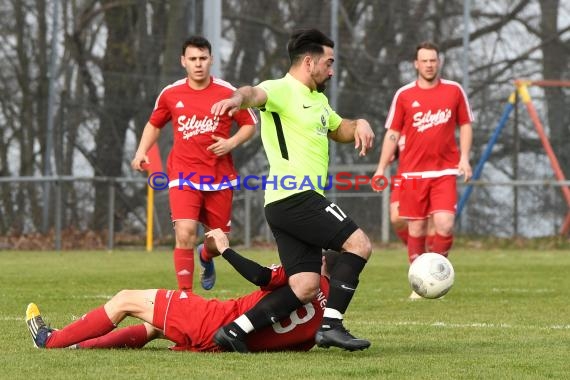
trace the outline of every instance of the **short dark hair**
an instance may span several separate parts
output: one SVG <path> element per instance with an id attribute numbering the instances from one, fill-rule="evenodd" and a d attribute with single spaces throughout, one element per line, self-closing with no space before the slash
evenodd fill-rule
<path id="1" fill-rule="evenodd" d="M 201 36 L 196 35 L 190 37 L 183 42 L 182 47 L 182 51 L 181 55 L 185 55 L 186 48 L 190 46 L 202 49 L 207 48 L 210 55 L 212 50 L 210 42 L 205 38 Z"/>
<path id="2" fill-rule="evenodd" d="M 334 42 L 322 32 L 316 29 L 298 29 L 292 33 L 287 45 L 287 48 L 291 64 L 294 64 L 306 54 L 323 54 L 324 50 L 323 46 L 327 46 L 334 49 Z"/>
<path id="3" fill-rule="evenodd" d="M 434 50 L 435 50 L 438 56 L 439 56 L 439 49 L 438 45 L 432 42 L 428 41 L 423 41 L 416 46 L 416 50 L 415 59 L 417 59 L 419 50 L 421 49 Z"/>

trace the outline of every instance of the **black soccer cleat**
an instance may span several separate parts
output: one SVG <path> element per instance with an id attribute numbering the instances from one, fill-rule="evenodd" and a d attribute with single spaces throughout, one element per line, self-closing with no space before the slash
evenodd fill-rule
<path id="1" fill-rule="evenodd" d="M 31 303 L 27 306 L 26 313 L 26 323 L 29 331 L 32 337 L 35 347 L 40 348 L 45 348 L 47 341 L 53 330 L 46 325 L 41 316 L 38 308 L 35 303 Z"/>
<path id="2" fill-rule="evenodd" d="M 246 342 L 241 338 L 239 334 L 232 330 L 231 328 L 222 327 L 217 330 L 214 336 L 214 342 L 225 350 L 230 351 L 242 353 L 248 353 L 249 351 L 247 347 Z"/>
<path id="3" fill-rule="evenodd" d="M 342 322 L 329 323 L 324 321 L 320 329 L 316 332 L 315 340 L 318 347 L 327 348 L 332 346 L 341 348 L 350 351 L 363 350 L 368 348 L 372 344 L 367 340 L 357 338 L 350 334 L 348 330 L 344 328 Z"/>

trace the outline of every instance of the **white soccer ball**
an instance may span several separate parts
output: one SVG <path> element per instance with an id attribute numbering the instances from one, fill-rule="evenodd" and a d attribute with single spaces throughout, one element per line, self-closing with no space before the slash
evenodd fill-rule
<path id="1" fill-rule="evenodd" d="M 409 268 L 408 275 L 408 279 L 411 287 L 417 294 L 425 298 L 433 299 L 438 298 L 446 294 L 451 288 L 454 282 L 455 275 L 453 266 L 447 258 L 437 253 L 424 253 L 414 260 Z"/>

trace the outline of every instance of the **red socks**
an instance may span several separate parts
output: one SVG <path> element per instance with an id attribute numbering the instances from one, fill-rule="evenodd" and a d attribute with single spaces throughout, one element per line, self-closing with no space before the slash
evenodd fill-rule
<path id="1" fill-rule="evenodd" d="M 410 235 L 408 238 L 408 242 L 407 246 L 408 250 L 408 259 L 410 264 L 420 255 L 426 252 L 425 248 L 426 244 L 426 236 L 416 237 Z"/>
<path id="2" fill-rule="evenodd" d="M 204 244 L 203 243 L 202 248 L 200 254 L 203 261 L 208 261 L 212 260 L 214 256 L 208 251 L 206 245 Z"/>
<path id="3" fill-rule="evenodd" d="M 99 337 L 108 333 L 116 327 L 111 321 L 105 311 L 103 306 L 100 307 L 89 312 L 77 320 L 60 330 L 54 330 L 49 337 L 46 343 L 46 348 L 64 348 L 91 338 Z"/>
<path id="4" fill-rule="evenodd" d="M 450 249 L 451 249 L 453 242 L 453 235 L 445 236 L 440 235 L 436 233 L 433 239 L 432 248 L 433 252 L 438 253 L 446 257 L 447 257 Z"/>
<path id="5" fill-rule="evenodd" d="M 395 230 L 395 233 L 398 237 L 403 243 L 403 244 L 407 246 L 408 242 L 408 228 L 406 224 L 406 227 L 402 229 L 398 230 Z"/>
<path id="6" fill-rule="evenodd" d="M 80 348 L 142 348 L 148 341 L 147 333 L 144 323 L 115 330 L 105 335 L 78 343 Z"/>
<path id="7" fill-rule="evenodd" d="M 175 248 L 173 254 L 174 262 L 174 266 L 178 283 L 178 286 L 180 290 L 192 291 L 193 284 L 194 264 L 194 249 L 189 249 Z"/>

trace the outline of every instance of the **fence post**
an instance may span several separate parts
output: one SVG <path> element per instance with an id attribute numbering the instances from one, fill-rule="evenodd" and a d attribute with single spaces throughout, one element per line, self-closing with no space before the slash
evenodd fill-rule
<path id="1" fill-rule="evenodd" d="M 115 200 L 115 181 L 113 177 L 108 179 L 109 186 L 108 197 L 109 195 L 108 204 L 108 244 L 107 246 L 109 251 L 112 251 L 114 246 L 114 222 Z"/>
<path id="2" fill-rule="evenodd" d="M 63 214 L 62 205 L 62 182 L 56 179 L 55 184 L 55 191 L 56 189 L 55 196 L 55 249 L 59 252 L 62 248 L 62 212 Z"/>

